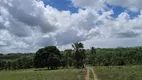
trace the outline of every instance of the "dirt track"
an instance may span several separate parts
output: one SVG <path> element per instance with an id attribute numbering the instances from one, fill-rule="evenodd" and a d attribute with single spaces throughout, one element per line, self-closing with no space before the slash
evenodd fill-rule
<path id="1" fill-rule="evenodd" d="M 87 71 L 85 76 L 85 80 L 90 80 L 90 69 L 93 74 L 94 80 L 98 80 L 97 76 L 93 69 L 94 68 L 86 67 Z"/>
<path id="2" fill-rule="evenodd" d="M 85 77 L 85 80 L 89 80 L 90 79 L 89 75 L 90 76 L 89 72 L 90 74 L 90 70 L 89 67 L 86 68 L 87 70 Z"/>

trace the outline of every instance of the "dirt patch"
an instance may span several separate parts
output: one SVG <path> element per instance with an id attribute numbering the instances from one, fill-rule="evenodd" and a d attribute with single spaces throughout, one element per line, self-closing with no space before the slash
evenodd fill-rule
<path id="1" fill-rule="evenodd" d="M 94 68 L 86 67 L 87 71 L 86 70 L 85 80 L 90 80 L 90 69 L 93 74 L 94 80 L 98 80 L 97 76 L 94 70 L 92 69 Z"/>
<path id="2" fill-rule="evenodd" d="M 90 69 L 92 72 L 94 76 L 94 80 L 98 80 L 97 76 L 94 70 L 92 69 L 94 68 L 90 68 Z"/>
<path id="3" fill-rule="evenodd" d="M 85 80 L 89 80 L 90 78 L 89 74 L 90 76 L 89 72 L 90 74 L 90 70 L 87 66 L 86 70 L 87 69 L 85 77 Z"/>

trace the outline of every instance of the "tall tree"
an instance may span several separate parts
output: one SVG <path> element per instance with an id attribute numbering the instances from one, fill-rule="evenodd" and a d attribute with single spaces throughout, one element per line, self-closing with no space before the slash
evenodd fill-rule
<path id="1" fill-rule="evenodd" d="M 75 62 L 76 60 L 75 64 L 77 65 L 74 65 L 78 68 L 84 68 L 85 58 L 86 58 L 85 51 L 83 48 L 84 48 L 83 44 L 80 42 L 75 42 L 77 43 L 73 43 L 72 46 L 74 48 L 75 52 Z"/>
<path id="2" fill-rule="evenodd" d="M 80 42 L 75 42 L 77 43 L 73 43 L 72 46 L 73 47 L 75 51 L 79 51 L 77 50 L 84 48 L 83 44 Z"/>

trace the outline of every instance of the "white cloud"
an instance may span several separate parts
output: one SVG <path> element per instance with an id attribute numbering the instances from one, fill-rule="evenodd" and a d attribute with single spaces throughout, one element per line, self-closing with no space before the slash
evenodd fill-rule
<path id="1" fill-rule="evenodd" d="M 100 10 L 104 8 L 108 8 L 107 7 L 106 3 L 107 4 L 114 6 L 119 6 L 125 8 L 126 8 L 132 11 L 137 12 L 141 10 L 142 10 L 142 6 L 141 3 L 142 5 L 142 0 L 71 0 L 74 6 L 84 8 L 91 9 Z"/>
<path id="2" fill-rule="evenodd" d="M 4 7 L 5 11 L 4 9 L 5 12 L 4 13 L 2 9 L 1 14 L 7 18 L 9 19 L 6 19 L 7 21 L 14 23 L 14 21 L 16 21 L 15 24 L 12 25 L 14 26 L 16 25 L 17 27 L 19 22 L 19 25 L 21 21 L 21 24 L 24 24 L 31 27 L 36 27 L 40 26 L 41 31 L 45 33 L 48 32 L 53 31 L 56 27 L 52 24 L 50 22 L 51 18 L 50 20 L 48 19 L 50 16 L 48 17 L 46 16 L 50 14 L 48 10 L 48 8 L 50 8 L 48 5 L 45 9 L 43 2 L 39 1 L 41 2 L 37 2 L 36 0 L 6 0 L 9 2 L 5 2 L 5 0 L 2 0 L 1 2 L 1 6 Z M 7 15 L 5 13 L 6 11 Z M 12 5 L 9 5 L 10 4 Z"/>
<path id="3" fill-rule="evenodd" d="M 142 33 L 142 26 L 141 28 L 142 22 L 142 13 L 133 19 L 130 18 L 130 14 L 126 12 L 122 12 L 117 18 L 114 18 L 110 15 L 114 14 L 113 10 L 102 10 L 102 14 L 98 14 L 98 10 L 102 9 L 106 6 L 105 5 L 103 0 L 72 0 L 75 6 L 81 7 L 78 12 L 79 13 L 72 13 L 72 15 L 70 11 L 60 11 L 48 5 L 47 4 L 46 8 L 42 1 L 32 0 L 0 0 L 0 52 L 4 53 L 7 52 L 28 52 L 35 51 L 40 48 L 49 45 L 55 45 L 62 49 L 66 49 L 72 47 L 69 45 L 73 42 L 81 41 L 85 44 L 86 48 L 88 48 L 92 46 L 101 47 L 107 47 L 128 46 L 135 46 L 140 45 L 142 37 L 141 35 Z M 138 41 L 135 43 L 131 43 L 135 41 Z M 87 9 L 82 9 L 82 8 L 86 8 Z M 113 3 L 108 2 L 111 4 Z"/>
<path id="4" fill-rule="evenodd" d="M 102 0 L 71 0 L 74 6 L 82 8 L 86 8 L 98 10 L 103 9 L 105 7 L 104 2 L 106 1 Z"/>
<path id="5" fill-rule="evenodd" d="M 132 38 L 95 38 L 95 37 L 91 39 L 84 42 L 84 43 L 86 47 L 86 48 L 90 48 L 90 44 L 93 45 L 94 45 L 94 47 L 109 48 L 124 47 L 130 47 L 141 46 L 141 44 L 140 44 L 142 41 L 141 42 L 142 37 Z"/>
<path id="6" fill-rule="evenodd" d="M 136 12 L 140 10 L 142 10 L 142 6 L 141 3 L 142 5 L 142 0 L 106 0 L 108 4 L 112 5 L 119 6 L 126 8 L 127 8 L 132 11 Z"/>

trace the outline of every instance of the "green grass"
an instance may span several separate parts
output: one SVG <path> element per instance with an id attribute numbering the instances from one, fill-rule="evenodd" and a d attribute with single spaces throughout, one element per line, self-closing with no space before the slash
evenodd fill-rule
<path id="1" fill-rule="evenodd" d="M 98 66 L 94 67 L 94 69 L 99 79 L 100 80 L 142 80 L 142 66 L 106 66 L 108 67 L 101 66 Z"/>
<path id="2" fill-rule="evenodd" d="M 83 69 L 68 69 L 52 70 L 46 70 L 36 71 L 33 69 L 26 69 L 28 70 L 23 70 L 7 71 L 0 71 L 0 80 L 84 80 L 85 72 L 87 70 Z"/>

